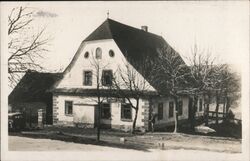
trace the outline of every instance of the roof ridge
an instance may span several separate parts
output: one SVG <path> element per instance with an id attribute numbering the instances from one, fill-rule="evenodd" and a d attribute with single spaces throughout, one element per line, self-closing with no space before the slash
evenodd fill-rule
<path id="1" fill-rule="evenodd" d="M 82 42 L 86 41 L 90 41 L 92 38 L 91 37 L 95 34 L 100 34 L 95 32 L 97 32 L 99 31 L 97 30 L 103 27 L 108 31 L 108 35 L 110 35 L 113 39 L 113 37 L 110 27 L 109 20 L 111 20 L 107 18 L 105 21 L 94 30 L 90 33 L 92 34 L 89 34 Z"/>
<path id="2" fill-rule="evenodd" d="M 106 22 L 107 21 L 109 31 L 111 35 L 112 39 L 114 39 L 113 34 L 111 30 L 111 28 L 110 24 L 108 20 L 110 20 L 114 21 L 114 20 L 107 18 Z"/>
<path id="3" fill-rule="evenodd" d="M 125 24 L 115 20 L 108 18 L 106 19 L 109 20 L 124 26 L 137 30 L 142 33 L 150 34 L 156 36 L 160 38 L 161 38 L 165 39 L 160 35 L 158 35 L 154 33 L 147 31 L 145 31 L 139 28 Z"/>

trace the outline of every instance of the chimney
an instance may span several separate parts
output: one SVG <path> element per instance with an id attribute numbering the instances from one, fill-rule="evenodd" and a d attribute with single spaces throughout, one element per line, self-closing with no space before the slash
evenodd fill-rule
<path id="1" fill-rule="evenodd" d="M 146 32 L 148 32 L 148 26 L 141 26 L 141 29 Z"/>

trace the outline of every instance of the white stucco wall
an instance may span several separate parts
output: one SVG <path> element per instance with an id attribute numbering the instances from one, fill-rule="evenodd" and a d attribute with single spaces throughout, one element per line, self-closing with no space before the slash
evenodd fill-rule
<path id="1" fill-rule="evenodd" d="M 97 105 L 97 98 L 91 97 L 73 96 L 59 95 L 55 95 L 57 96 L 53 96 L 56 103 L 54 103 L 53 107 L 54 116 L 56 115 L 58 122 L 63 123 L 73 124 L 74 123 L 83 123 L 94 124 L 95 116 L 94 111 L 95 113 L 95 105 Z M 125 121 L 121 119 L 121 102 L 117 102 L 113 101 L 109 104 L 111 104 L 111 119 L 101 119 L 101 123 L 106 124 L 111 124 L 111 127 L 116 126 L 132 126 L 133 120 L 135 115 L 135 111 L 136 110 L 132 109 L 132 120 L 130 121 Z M 142 107 L 144 104 L 144 100 L 141 99 L 139 102 L 139 108 L 137 120 L 137 126 L 142 126 L 144 125 L 142 119 L 144 119 L 144 117 L 142 113 L 144 109 Z M 73 115 L 66 115 L 65 112 L 65 101 L 72 101 L 73 103 Z M 135 100 L 132 99 L 132 103 L 135 104 Z M 56 124 L 55 121 L 54 124 Z"/>
<path id="2" fill-rule="evenodd" d="M 162 98 L 158 98 L 154 100 L 153 101 L 153 111 L 158 114 L 158 105 L 159 103 L 163 103 L 163 119 L 159 120 L 156 118 L 155 124 L 169 124 L 173 122 L 174 122 L 175 118 L 175 111 L 173 117 L 169 117 L 169 102 L 173 101 L 174 105 L 175 108 L 175 104 L 174 99 L 168 97 L 164 97 Z M 178 100 L 182 100 L 183 102 L 183 108 L 182 115 L 179 115 L 179 120 L 189 119 L 188 118 L 188 108 L 189 98 L 187 97 L 182 97 Z"/>
<path id="3" fill-rule="evenodd" d="M 81 123 L 94 124 L 94 116 L 93 118 L 95 110 L 93 105 L 81 105 L 73 104 L 73 122 L 77 123 Z"/>
<path id="4" fill-rule="evenodd" d="M 94 65 L 92 64 L 96 64 L 95 61 L 99 62 L 102 71 L 104 69 L 107 70 L 112 70 L 114 75 L 114 76 L 118 78 L 118 81 L 120 81 L 118 72 L 118 68 L 122 69 L 122 71 L 126 71 L 126 66 L 128 63 L 126 59 L 114 41 L 114 40 L 110 39 L 108 40 L 100 40 L 85 42 L 81 45 L 77 53 L 76 53 L 78 56 L 77 60 L 73 62 L 73 65 L 71 69 L 65 73 L 64 77 L 57 86 L 57 88 L 83 88 L 92 89 L 96 88 L 96 84 L 97 80 L 96 75 L 96 69 Z M 93 75 L 92 80 L 92 86 L 84 86 L 83 83 L 83 71 L 87 71 L 85 70 L 92 71 Z M 102 50 L 102 58 L 97 60 L 95 58 L 95 51 L 99 46 Z M 109 50 L 113 50 L 115 54 L 114 57 L 110 57 L 109 54 Z M 147 90 L 154 90 L 154 88 L 147 83 L 146 82 Z M 137 78 L 142 81 L 143 80 L 141 75 L 137 72 L 136 71 Z M 87 52 L 89 52 L 89 58 L 85 58 L 84 55 Z M 130 66 L 132 70 L 137 71 L 131 66 Z M 101 77 L 102 72 L 100 72 L 100 79 Z"/>

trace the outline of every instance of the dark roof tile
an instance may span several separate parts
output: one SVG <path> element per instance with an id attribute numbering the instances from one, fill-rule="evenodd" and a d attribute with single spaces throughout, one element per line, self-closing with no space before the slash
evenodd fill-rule
<path id="1" fill-rule="evenodd" d="M 50 90 L 57 81 L 62 78 L 62 73 L 41 73 L 32 71 L 28 71 L 19 82 L 10 94 L 8 100 L 9 98 L 9 103 L 20 102 L 28 102 L 43 101 L 47 96 L 47 91 Z"/>
<path id="2" fill-rule="evenodd" d="M 162 47 L 167 44 L 165 40 L 162 37 L 152 33 L 139 29 L 126 25 L 110 19 L 105 20 L 100 26 L 87 37 L 84 41 L 102 40 L 105 39 L 114 39 L 118 46 L 122 52 L 127 58 L 134 59 L 141 59 L 139 58 L 144 57 L 148 56 L 153 57 L 157 56 L 157 49 Z"/>

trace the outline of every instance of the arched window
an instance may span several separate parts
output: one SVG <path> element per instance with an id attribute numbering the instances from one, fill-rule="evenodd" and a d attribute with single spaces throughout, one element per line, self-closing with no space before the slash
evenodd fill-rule
<path id="1" fill-rule="evenodd" d="M 101 59 L 102 57 L 102 51 L 100 47 L 99 46 L 96 50 L 96 59 Z"/>

